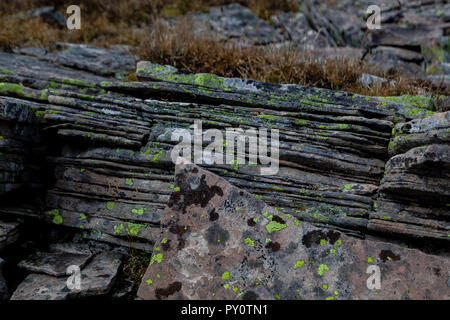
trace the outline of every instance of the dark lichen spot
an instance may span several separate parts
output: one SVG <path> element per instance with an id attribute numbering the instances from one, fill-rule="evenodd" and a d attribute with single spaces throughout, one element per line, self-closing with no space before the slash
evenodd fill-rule
<path id="1" fill-rule="evenodd" d="M 210 214 L 210 216 L 209 220 L 211 221 L 215 221 L 219 218 L 219 214 L 215 212 L 215 209 L 214 209 L 210 212 L 209 216 Z"/>
<path id="2" fill-rule="evenodd" d="M 280 245 L 278 242 L 269 242 L 266 246 L 266 248 L 268 248 L 272 250 L 272 252 L 276 252 L 279 251 L 281 246 Z"/>
<path id="3" fill-rule="evenodd" d="M 229 240 L 229 232 L 226 230 L 220 227 L 220 226 L 216 224 L 208 228 L 206 235 L 208 242 L 215 245 L 224 244 Z"/>
<path id="4" fill-rule="evenodd" d="M 327 232 L 324 232 L 320 230 L 316 230 L 309 232 L 303 236 L 302 241 L 303 245 L 304 245 L 308 248 L 314 245 L 320 245 L 322 239 L 327 239 L 330 244 L 335 244 L 340 238 L 340 233 L 335 231 L 331 230 Z"/>
<path id="5" fill-rule="evenodd" d="M 165 298 L 181 290 L 182 286 L 182 283 L 180 282 L 173 282 L 166 288 L 157 288 L 155 291 L 155 295 L 158 300 L 161 300 L 163 296 Z"/>
<path id="6" fill-rule="evenodd" d="M 318 245 L 320 244 L 320 240 L 324 238 L 326 236 L 325 235 L 322 231 L 318 230 L 314 230 L 314 231 L 309 232 L 303 236 L 302 241 L 303 245 L 309 248 L 313 245 Z"/>
<path id="7" fill-rule="evenodd" d="M 170 248 L 170 244 L 171 240 L 167 240 L 166 242 L 161 244 L 162 249 L 165 251 L 169 251 L 171 247 Z"/>
<path id="8" fill-rule="evenodd" d="M 332 230 L 331 230 L 327 232 L 327 238 L 330 243 L 333 244 L 338 240 L 340 239 L 340 233 Z"/>
<path id="9" fill-rule="evenodd" d="M 257 294 L 253 291 L 249 291 L 247 292 L 242 296 L 242 300 L 259 300 L 259 298 L 258 294 Z"/>
<path id="10" fill-rule="evenodd" d="M 442 276 L 441 275 L 441 270 L 440 268 L 434 267 L 433 270 L 434 275 L 438 277 Z"/>
<path id="11" fill-rule="evenodd" d="M 187 180 L 185 175 L 180 173 L 176 175 L 176 179 L 175 179 L 180 191 L 172 193 L 168 203 L 168 207 L 172 208 L 176 211 L 182 211 L 183 214 L 186 213 L 186 208 L 192 205 L 200 205 L 203 209 L 216 194 L 223 197 L 223 192 L 221 188 L 215 185 L 209 187 L 205 180 L 205 175 L 203 174 L 198 184 L 195 188 L 192 187 L 192 183 Z"/>
<path id="12" fill-rule="evenodd" d="M 286 222 L 280 217 L 276 215 L 274 215 L 272 219 L 272 221 L 278 222 L 278 223 L 282 224 L 286 224 Z"/>
<path id="13" fill-rule="evenodd" d="M 251 218 L 247 220 L 247 222 L 248 226 L 252 227 L 256 225 L 256 223 L 254 219 L 255 218 Z"/>
<path id="14" fill-rule="evenodd" d="M 182 236 L 183 236 L 184 233 L 187 232 L 187 228 L 182 226 L 176 225 L 169 227 L 169 232 L 170 232 L 177 235 L 178 239 L 178 243 L 177 248 L 179 249 L 183 249 L 185 246 L 185 241 Z"/>
<path id="15" fill-rule="evenodd" d="M 390 250 L 382 250 L 379 255 L 379 258 L 384 262 L 389 261 L 391 260 L 396 261 L 400 260 L 400 256 L 396 255 Z"/>

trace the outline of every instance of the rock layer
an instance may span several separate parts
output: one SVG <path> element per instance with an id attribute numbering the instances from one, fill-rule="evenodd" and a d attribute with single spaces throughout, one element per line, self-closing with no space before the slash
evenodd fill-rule
<path id="1" fill-rule="evenodd" d="M 405 121 L 417 122 L 442 118 L 438 128 L 448 128 L 448 118 L 431 111 L 428 105 L 362 96 L 347 93 L 294 85 L 277 85 L 248 80 L 223 78 L 208 74 L 185 74 L 171 67 L 142 62 L 138 64 L 137 75 L 141 82 L 123 82 L 55 65 L 31 57 L 2 53 L 0 59 L 11 68 L 0 75 L 0 113 L 2 181 L 1 188 L 5 201 L 0 207 L 0 212 L 5 215 L 38 218 L 54 224 L 79 229 L 84 237 L 126 246 L 131 243 L 138 249 L 151 250 L 158 233 L 158 226 L 173 187 L 173 165 L 170 152 L 177 142 L 171 140 L 178 129 L 187 129 L 198 119 L 203 120 L 203 129 L 216 129 L 224 133 L 227 128 L 280 130 L 280 168 L 276 175 L 260 176 L 261 165 L 238 165 L 234 162 L 212 166 L 203 162 L 203 166 L 275 207 L 302 220 L 328 226 L 362 237 L 368 233 L 367 225 L 371 218 L 378 220 L 375 205 L 381 206 L 377 194 L 380 181 L 383 177 L 393 125 Z M 394 224 L 383 228 L 370 227 L 387 235 L 401 235 Z M 447 228 L 446 219 L 430 217 L 429 221 L 438 229 Z M 20 197 L 21 192 L 31 192 L 32 197 Z M 432 238 L 443 239 L 443 232 L 436 233 Z M 439 217 L 444 217 L 449 211 L 445 207 Z M 423 230 L 427 221 L 418 220 Z M 204 137 L 203 146 L 208 145 L 208 139 Z"/>

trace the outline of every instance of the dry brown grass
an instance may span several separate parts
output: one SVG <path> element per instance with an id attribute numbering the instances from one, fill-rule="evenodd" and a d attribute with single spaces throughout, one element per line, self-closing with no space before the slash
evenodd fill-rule
<path id="1" fill-rule="evenodd" d="M 298 48 L 252 47 L 244 47 L 210 40 L 201 35 L 196 35 L 191 32 L 192 29 L 187 21 L 183 21 L 174 28 L 170 27 L 163 23 L 155 22 L 153 28 L 143 39 L 142 43 L 137 49 L 137 53 L 144 59 L 158 63 L 171 65 L 195 73 L 212 73 L 227 77 L 240 77 L 274 83 L 291 83 L 352 92 L 361 94 L 383 96 L 406 94 L 417 94 L 417 87 L 425 88 L 436 93 L 441 93 L 441 89 L 435 88 L 430 84 L 422 83 L 396 75 L 387 75 L 362 61 L 344 58 L 326 58 L 322 61 L 317 60 L 319 52 L 306 52 Z M 369 88 L 363 88 L 359 82 L 361 73 L 367 73 L 397 81 L 396 87 L 380 86 Z"/>
<path id="2" fill-rule="evenodd" d="M 116 44 L 130 45 L 141 58 L 162 64 L 167 64 L 193 72 L 212 73 L 227 77 L 240 77 L 276 83 L 292 83 L 348 91 L 361 94 L 382 96 L 406 94 L 416 94 L 414 87 L 424 87 L 433 92 L 439 94 L 443 91 L 426 83 L 420 83 L 394 75 L 385 75 L 361 61 L 341 58 L 328 59 L 317 62 L 317 53 L 305 52 L 297 48 L 241 47 L 210 40 L 200 35 L 193 34 L 191 26 L 181 17 L 178 27 L 172 28 L 159 21 L 158 16 L 170 13 L 183 14 L 188 11 L 203 10 L 209 6 L 225 4 L 237 1 L 225 0 L 202 0 L 198 1 L 184 0 L 132 0 L 128 1 L 116 0 L 79 0 L 82 11 L 82 30 L 72 31 L 52 27 L 37 19 L 26 18 L 23 12 L 32 8 L 44 5 L 54 5 L 63 12 L 70 0 L 4 0 L 0 9 L 0 49 L 27 46 L 43 46 L 52 49 L 58 41 L 85 43 L 106 47 Z M 262 16 L 266 16 L 275 10 L 295 10 L 295 1 L 287 0 L 280 1 L 262 0 L 237 0 Z M 398 81 L 398 85 L 393 88 L 387 87 L 363 88 L 358 81 L 361 73 L 368 73 Z"/>

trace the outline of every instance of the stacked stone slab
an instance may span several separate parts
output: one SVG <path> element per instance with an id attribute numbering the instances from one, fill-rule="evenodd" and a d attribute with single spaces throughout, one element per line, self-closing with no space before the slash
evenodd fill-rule
<path id="1" fill-rule="evenodd" d="M 35 130 L 38 141 L 27 140 L 27 146 L 48 146 L 37 156 L 21 160 L 24 166 L 16 166 L 13 160 L 31 154 L 27 150 L 13 151 L 15 140 L 10 132 L 0 143 L 2 147 L 1 166 L 9 169 L 8 175 L 25 176 L 22 172 L 37 161 L 38 179 L 24 178 L 22 185 L 34 186 L 45 194 L 39 203 L 31 201 L 25 205 L 24 196 L 14 203 L 1 202 L 0 209 L 2 215 L 39 218 L 53 224 L 78 229 L 87 238 L 150 250 L 158 232 L 160 220 L 173 188 L 174 165 L 170 156 L 173 145 L 172 136 L 178 128 L 188 129 L 197 120 L 203 120 L 204 129 L 214 128 L 223 131 L 230 127 L 278 129 L 280 133 L 280 171 L 274 176 L 260 176 L 258 166 L 228 164 L 204 167 L 282 211 L 303 220 L 363 237 L 367 234 L 369 218 L 380 204 L 377 193 L 389 157 L 388 150 L 394 124 L 429 117 L 434 113 L 426 106 L 410 106 L 404 103 L 334 91 L 294 85 L 277 85 L 248 80 L 223 78 L 208 74 L 185 74 L 171 67 L 142 62 L 138 64 L 137 73 L 140 82 L 122 82 L 83 71 L 76 71 L 34 58 L 10 53 L 0 53 L 0 62 L 6 67 L 0 75 L 0 122 L 3 128 L 25 128 L 19 132 Z M 438 229 L 447 223 L 444 219 L 431 217 L 432 228 Z M 394 226 L 379 231 L 397 234 Z M 439 217 L 449 214 L 446 206 Z M 437 236 L 431 238 L 443 239 L 440 230 Z"/>
<path id="2" fill-rule="evenodd" d="M 391 157 L 387 162 L 385 174 L 380 184 L 378 197 L 374 211 L 370 215 L 368 229 L 378 231 L 420 239 L 427 238 L 447 240 L 450 238 L 449 210 L 450 206 L 449 170 L 450 148 L 450 112 L 436 114 L 426 118 L 413 120 L 405 123 L 398 123 L 393 130 L 393 134 L 389 147 L 389 153 Z"/>

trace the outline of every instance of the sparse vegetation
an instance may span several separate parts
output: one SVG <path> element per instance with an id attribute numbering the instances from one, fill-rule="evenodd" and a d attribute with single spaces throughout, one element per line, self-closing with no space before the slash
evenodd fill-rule
<path id="1" fill-rule="evenodd" d="M 147 253 L 147 252 L 135 249 L 130 246 L 130 254 L 124 263 L 123 268 L 124 273 L 133 281 L 138 284 L 139 284 L 145 273 L 150 263 L 151 259 L 151 253 Z"/>
<path id="2" fill-rule="evenodd" d="M 189 11 L 204 11 L 211 6 L 238 2 L 249 7 L 261 17 L 266 18 L 276 10 L 296 10 L 295 1 L 242 0 L 238 1 L 222 0 L 205 1 L 169 0 L 142 0 L 122 1 L 80 0 L 82 11 L 82 29 L 75 31 L 53 27 L 36 18 L 31 19 L 26 17 L 25 12 L 29 9 L 45 5 L 54 5 L 63 13 L 69 1 L 30 0 L 2 1 L 0 12 L 0 47 L 4 49 L 27 46 L 44 46 L 52 51 L 57 42 L 87 43 L 103 47 L 119 44 L 129 45 L 132 51 L 142 58 L 161 64 L 168 64 L 192 72 L 212 73 L 227 77 L 240 77 L 276 83 L 292 83 L 353 92 L 367 95 L 382 96 L 417 94 L 417 88 L 424 88 L 436 94 L 447 94 L 449 93 L 428 83 L 402 77 L 398 74 L 387 75 L 359 60 L 342 58 L 323 59 L 319 62 L 317 58 L 318 52 L 307 52 L 295 47 L 285 48 L 248 46 L 244 47 L 211 40 L 201 35 L 193 33 L 188 21 L 180 16 Z M 397 85 L 366 88 L 359 83 L 359 78 L 362 73 L 368 73 L 397 81 Z M 176 26 L 169 26 L 161 21 L 161 16 L 175 16 L 178 21 Z M 133 72 L 128 79 L 136 80 Z"/>

